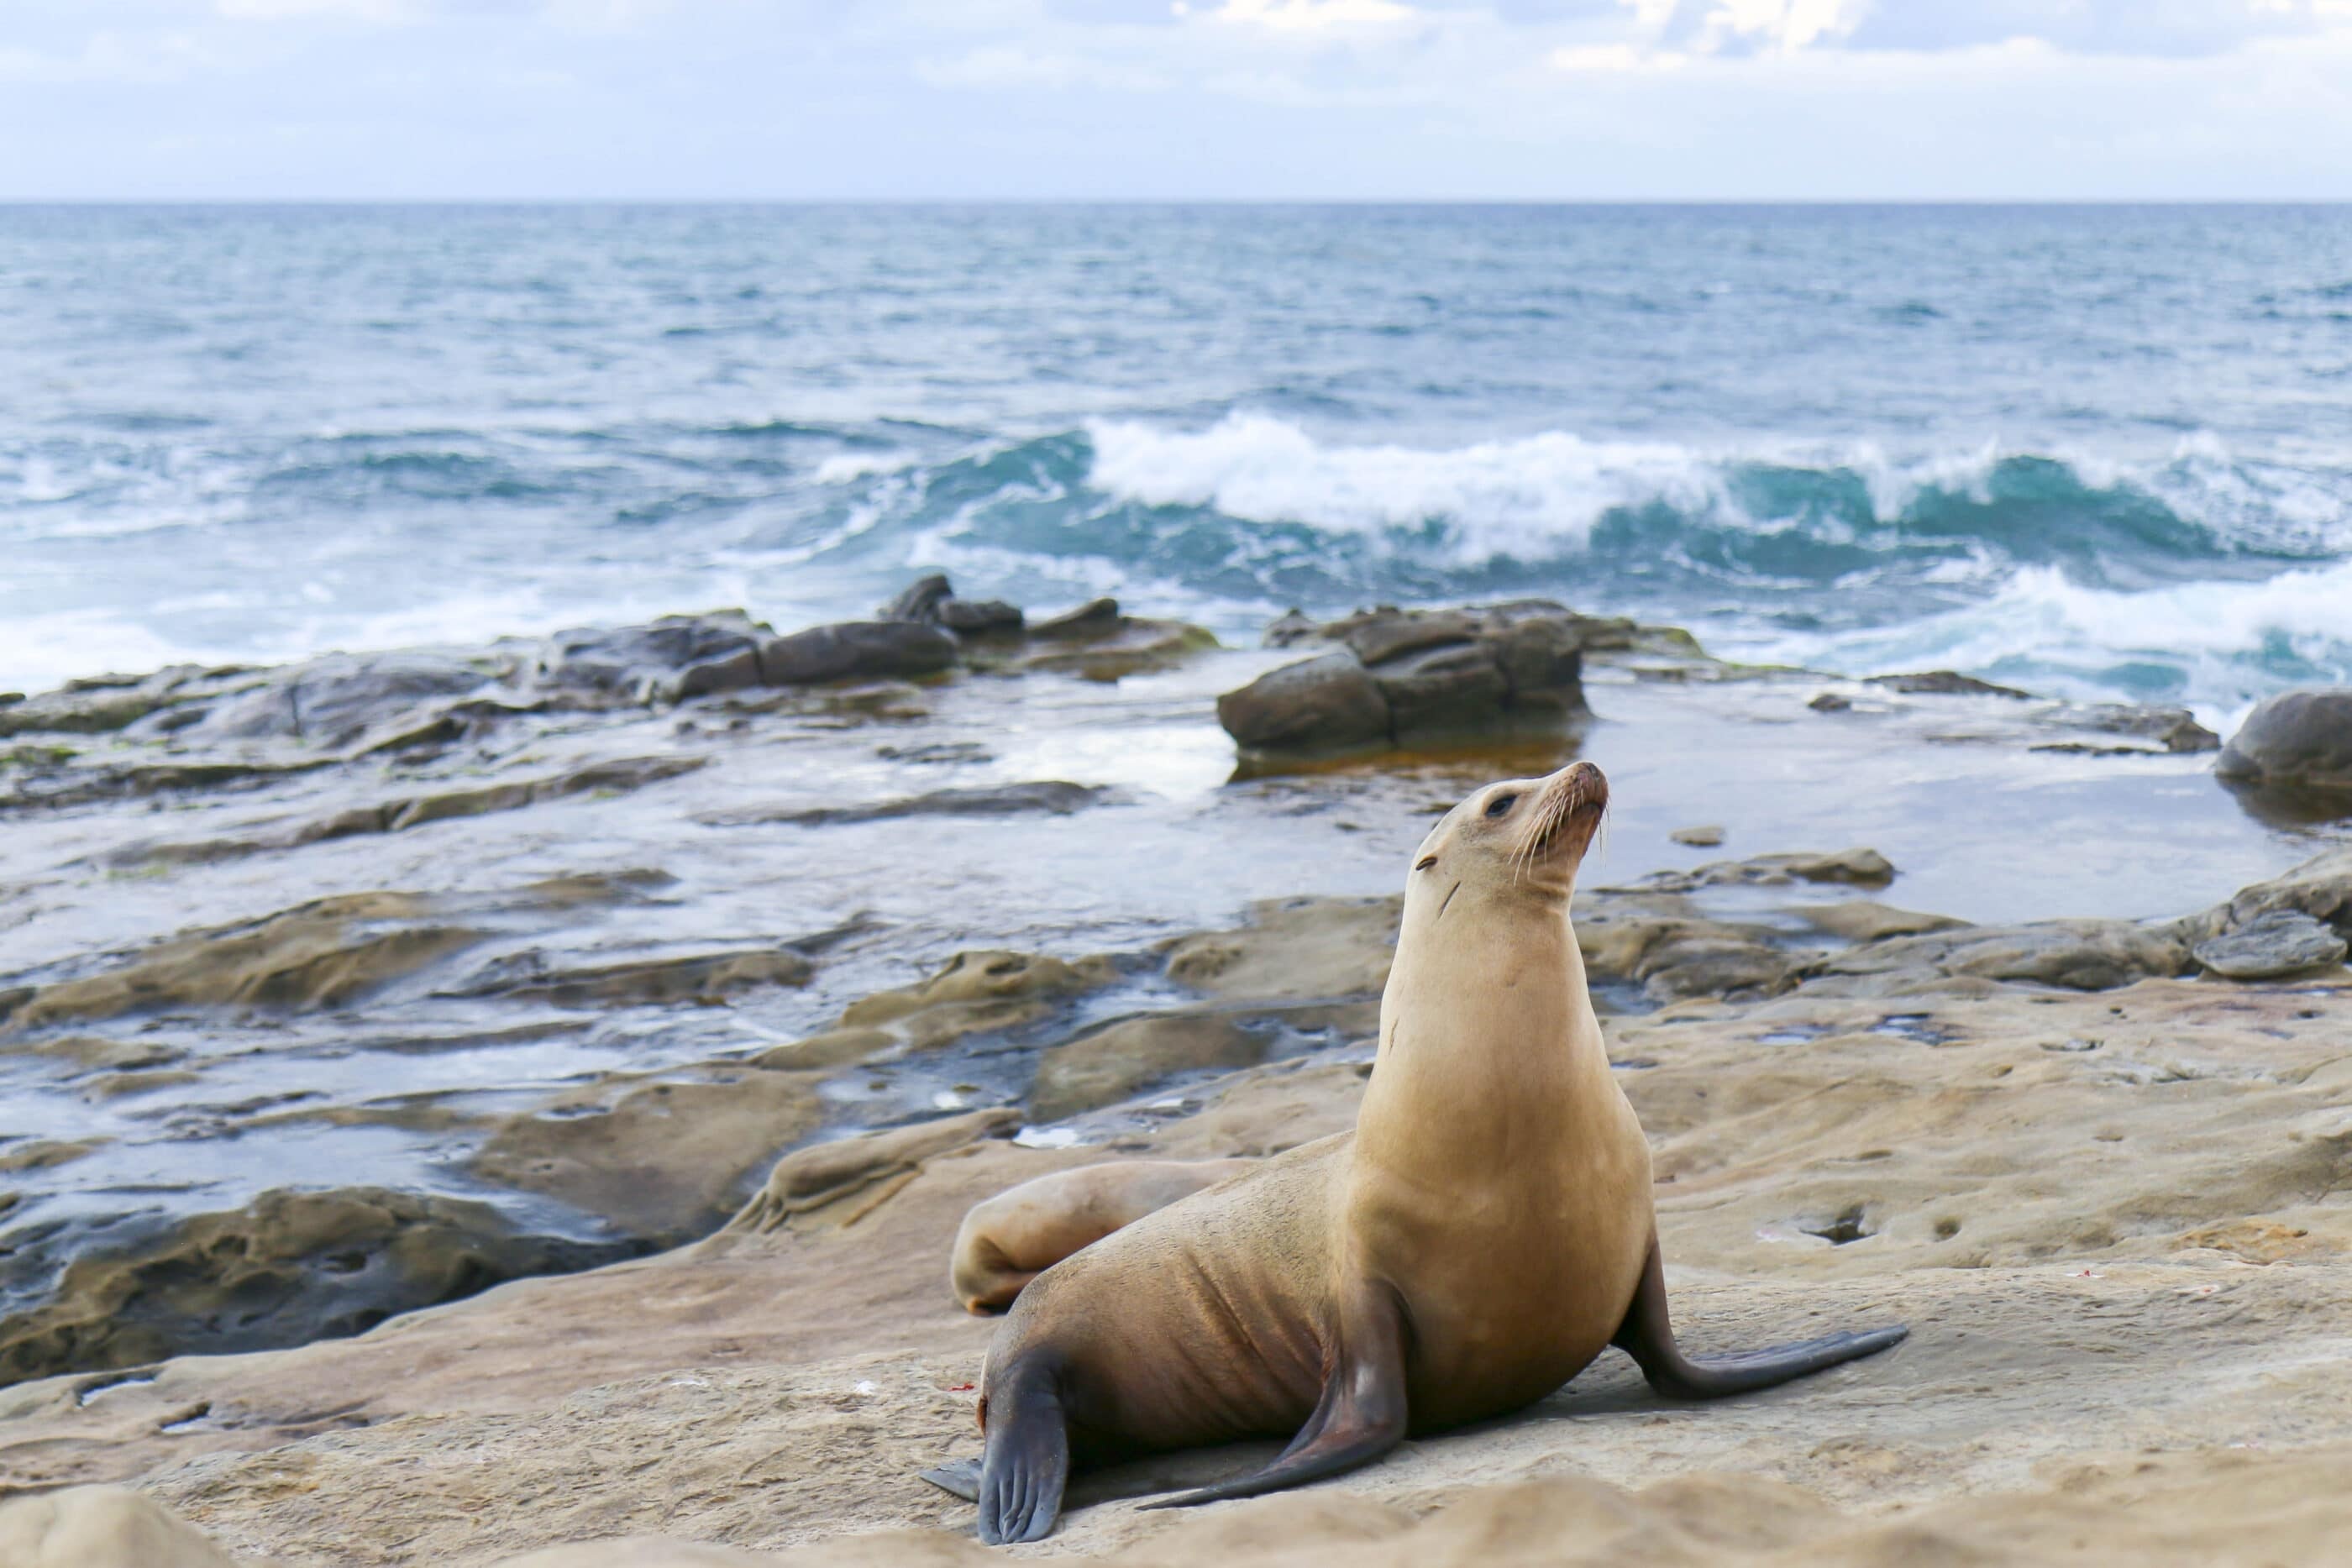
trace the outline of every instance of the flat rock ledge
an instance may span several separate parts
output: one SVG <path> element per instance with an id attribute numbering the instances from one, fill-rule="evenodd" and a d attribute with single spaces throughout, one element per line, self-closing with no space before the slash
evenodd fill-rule
<path id="1" fill-rule="evenodd" d="M 277 668 L 174 666 L 147 674 L 97 676 L 0 706 L 0 741 L 18 741 L 0 759 L 37 774 L 58 771 L 94 737 L 168 745 L 173 756 L 209 750 L 215 761 L 104 771 L 85 767 L 17 793 L 50 804 L 270 779 L 333 758 L 412 758 L 445 748 L 525 714 L 668 706 L 712 695 L 936 678 L 958 669 L 1062 673 L 1102 681 L 1166 666 L 1216 643 L 1212 633 L 1183 622 L 1126 615 L 1114 600 L 1097 599 L 1060 616 L 1032 622 L 1013 605 L 957 600 L 945 577 L 925 578 L 871 620 L 830 623 L 782 634 L 738 609 L 665 617 L 639 626 L 578 629 L 471 650 L 428 649 L 327 655 Z M 27 737 L 76 737 L 71 743 L 19 740 Z"/>

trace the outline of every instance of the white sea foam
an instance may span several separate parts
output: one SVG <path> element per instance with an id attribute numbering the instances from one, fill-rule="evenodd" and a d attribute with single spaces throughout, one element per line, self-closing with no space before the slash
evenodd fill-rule
<path id="1" fill-rule="evenodd" d="M 839 486 L 877 475 L 897 473 L 914 465 L 920 460 L 918 455 L 900 451 L 842 453 L 824 458 L 814 471 L 814 482 L 820 486 Z"/>
<path id="2" fill-rule="evenodd" d="M 1963 448 L 1897 457 L 1874 442 L 1753 442 L 1714 449 L 1660 442 L 1594 441 L 1560 430 L 1447 449 L 1323 443 L 1297 423 L 1262 413 L 1234 413 L 1204 429 L 1184 432 L 1115 419 L 1090 422 L 1092 486 L 1116 497 L 1154 506 L 1205 506 L 1239 518 L 1367 536 L 1442 523 L 1455 564 L 1482 562 L 1501 555 L 1537 560 L 1583 548 L 1599 520 L 1614 509 L 1664 505 L 1696 524 L 1747 530 L 1785 528 L 1791 518 L 1750 516 L 1731 494 L 1737 471 L 1756 465 L 1853 476 L 1863 483 L 1875 523 L 1897 526 L 1929 492 L 1993 503 L 1993 481 L 2004 461 L 2034 456 L 2060 465 L 2087 492 L 2137 491 L 2219 537 L 2247 545 L 2315 552 L 2352 546 L 2352 494 L 2302 469 L 2240 459 L 2209 432 L 2182 436 L 2167 457 L 2131 462 L 2084 450 L 2025 450 L 1992 438 Z M 1840 524 L 1815 510 L 1803 525 L 1828 538 L 1841 536 Z"/>
<path id="3" fill-rule="evenodd" d="M 2248 663 L 2280 649 L 2339 679 L 2352 677 L 2352 561 L 2341 561 L 2250 581 L 2210 580 L 2132 592 L 2074 584 L 2054 567 L 2024 567 L 1983 601 L 1920 620 L 1862 632 L 1759 640 L 1727 646 L 1743 656 L 1867 674 L 1938 667 L 1982 670 L 2023 664 L 2090 673 L 2136 660 L 2183 666 L 2188 679 L 2186 696 L 2208 723 L 2230 721 L 2258 693 L 2276 685 Z"/>
<path id="4" fill-rule="evenodd" d="M 1097 421 L 1087 426 L 1095 452 L 1090 483 L 1109 495 L 1154 506 L 1212 506 L 1232 517 L 1265 522 L 1292 522 L 1359 534 L 1416 527 L 1435 519 L 1453 526 L 1457 554 L 1470 560 L 1504 554 L 1541 558 L 1583 543 L 1594 524 L 1611 509 L 1658 501 L 1692 515 L 1727 508 L 1716 466 L 1690 449 L 1672 444 L 1592 442 L 1562 431 L 1437 451 L 1391 444 L 1325 445 L 1295 423 L 1264 414 L 1234 413 L 1202 432 L 1171 432 L 1127 421 Z"/>

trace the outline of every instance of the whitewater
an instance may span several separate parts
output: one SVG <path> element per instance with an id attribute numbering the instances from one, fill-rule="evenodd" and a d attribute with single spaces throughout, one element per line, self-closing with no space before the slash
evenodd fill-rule
<path id="1" fill-rule="evenodd" d="M 458 643 L 735 603 L 782 623 L 864 612 L 919 568 L 1033 605 L 1104 593 L 1246 638 L 1271 611 L 1528 594 L 1688 625 L 1728 656 L 1864 674 L 1935 665 L 2071 695 L 2181 702 L 2219 724 L 2282 686 L 2352 680 L 2352 212 L 2336 208 L 0 207 L 0 690 L 32 690 L 113 669 L 295 658 L 328 649 Z"/>

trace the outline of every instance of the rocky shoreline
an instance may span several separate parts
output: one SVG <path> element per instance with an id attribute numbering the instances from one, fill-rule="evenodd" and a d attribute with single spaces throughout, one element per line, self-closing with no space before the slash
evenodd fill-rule
<path id="1" fill-rule="evenodd" d="M 97 682 L 7 705 L 0 1062 L 33 1119 L 0 1145 L 0 1489 L 134 1482 L 236 1552 L 294 1563 L 493 1563 L 551 1542 L 647 1531 L 763 1550 L 877 1530 L 966 1527 L 909 1477 L 969 1436 L 969 1383 L 987 1332 L 948 1300 L 946 1242 L 969 1203 L 1042 1170 L 1125 1154 L 1261 1155 L 1346 1124 L 1368 1056 L 1404 846 L 1463 787 L 1600 743 L 1638 710 L 1676 715 L 1653 789 L 1673 809 L 1745 806 L 1726 780 L 1668 778 L 1732 727 L 1854 771 L 1924 756 L 2100 799 L 2176 780 L 2248 824 L 2222 852 L 2266 874 L 2175 892 L 2126 915 L 1911 909 L 1909 847 L 1739 839 L 1739 853 L 1627 825 L 1647 863 L 1580 890 L 1576 915 L 1615 1058 L 1659 1152 L 1661 1217 L 1699 1322 L 1720 1332 L 1888 1307 L 1927 1325 L 1885 1377 L 1859 1370 L 1746 1410 L 1655 1414 L 1607 1367 L 1518 1422 L 1422 1445 L 1368 1476 L 1263 1505 L 1312 1540 L 1409 1541 L 1508 1481 L 1633 1521 L 1653 1505 L 1600 1485 L 1731 1487 L 1730 1553 L 1831 1540 L 2152 1443 L 2194 1490 L 2240 1429 L 2299 1453 L 2341 1441 L 2342 1267 L 2340 1055 L 2352 869 L 2305 793 L 2234 798 L 2200 775 L 2216 738 L 2178 710 L 2084 707 L 1929 674 L 1881 685 L 1720 664 L 1679 634 L 1531 604 L 1280 622 L 1255 653 L 1101 602 L 1037 623 L 932 580 L 866 622 L 781 636 L 736 613 L 493 647 Z M 1107 1508 L 1076 1514 L 1055 1548 L 1181 1560 L 1221 1527 Z M 2126 1343 L 2094 1365 L 2053 1315 L 2083 1309 Z M 2179 1375 L 2166 1335 L 2204 1358 L 2152 1416 L 2126 1395 Z M 887 1560 L 961 1562 L 963 1546 L 925 1534 Z M 1807 1489 L 1764 1504 L 1714 1470 Z M 2022 1378 L 2059 1402 L 2019 1430 Z"/>

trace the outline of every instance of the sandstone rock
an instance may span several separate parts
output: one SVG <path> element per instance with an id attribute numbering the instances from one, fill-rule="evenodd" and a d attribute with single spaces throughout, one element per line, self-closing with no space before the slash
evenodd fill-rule
<path id="1" fill-rule="evenodd" d="M 2082 990 L 2108 990 L 2144 979 L 2181 975 L 2191 962 L 2188 944 L 2175 928 L 2109 920 L 2070 920 L 2011 926 L 1975 926 L 1877 942 L 1811 962 L 1799 972 L 1809 987 L 1843 979 L 1837 994 L 1873 994 L 1867 986 L 1857 988 L 1849 982 L 1868 978 L 1896 985 L 1921 976 L 1973 977 L 1993 981 L 2031 983 Z"/>
<path id="2" fill-rule="evenodd" d="M 1372 667 L 1373 676 L 1388 704 L 1392 731 L 1400 737 L 1449 730 L 1476 730 L 1498 724 L 1509 702 L 1511 686 L 1494 652 L 1474 642 L 1399 653 Z"/>
<path id="3" fill-rule="evenodd" d="M 791 685 L 927 675 L 947 670 L 958 658 L 955 638 L 936 627 L 904 622 L 865 622 L 820 626 L 763 643 L 759 655 L 761 678 L 769 685 Z"/>
<path id="4" fill-rule="evenodd" d="M 394 1313 L 467 1296 L 507 1279 L 579 1268 L 616 1257 L 622 1249 L 522 1234 L 487 1204 L 361 1187 L 326 1192 L 269 1191 L 241 1210 L 194 1217 L 159 1238 L 125 1249 L 86 1253 L 72 1260 L 47 1303 L 0 1322 L 0 1385 L 65 1372 L 134 1366 L 180 1354 L 251 1351 L 357 1333 Z M 19 1254 L 16 1270 L 41 1262 Z"/>
<path id="5" fill-rule="evenodd" d="M 169 710 L 174 721 L 200 716 L 197 700 L 216 695 L 234 683 L 235 671 L 209 671 L 184 664 L 143 676 L 115 676 L 73 681 L 53 692 L 40 694 L 9 705 L 0 705 L 0 738 L 24 734 L 45 733 L 91 735 L 119 732 Z"/>
<path id="6" fill-rule="evenodd" d="M 361 835 L 404 831 L 435 822 L 518 810 L 581 795 L 623 794 L 698 770 L 709 759 L 698 757 L 638 757 L 591 764 L 556 776 L 421 795 L 399 797 L 302 822 L 289 831 L 255 839 L 133 845 L 109 856 L 109 863 L 119 866 L 200 863 Z"/>
<path id="7" fill-rule="evenodd" d="M 1994 695 L 2015 699 L 2029 699 L 2032 694 L 2014 688 L 2000 685 L 1948 670 L 1892 674 L 1869 677 L 1866 684 L 1882 686 L 1905 695 Z"/>
<path id="8" fill-rule="evenodd" d="M 2170 753 L 2197 753 L 2220 749 L 2221 738 L 2198 723 L 2187 709 L 2130 705 L 2105 704 L 2066 708 L 2063 721 L 2076 727 L 2150 738 Z"/>
<path id="9" fill-rule="evenodd" d="M 183 1050 L 150 1040 L 123 1040 L 89 1035 L 75 1035 L 34 1041 L 11 1048 L 68 1063 L 75 1072 L 110 1071 L 114 1072 L 133 1071 L 177 1063 L 185 1054 Z"/>
<path id="10" fill-rule="evenodd" d="M 719 827 L 772 824 L 823 826 L 927 816 L 982 817 L 1035 814 L 1067 815 L 1101 801 L 1110 793 L 1107 789 L 1059 780 L 1040 780 L 1001 786 L 942 789 L 916 796 L 861 804 L 791 810 L 714 813 L 697 819 Z"/>
<path id="11" fill-rule="evenodd" d="M 1463 610 L 1410 612 L 1383 607 L 1319 626 L 1286 617 L 1268 632 L 1276 646 L 1318 640 L 1340 644 L 1330 653 L 1274 671 L 1219 700 L 1219 720 L 1246 753 L 1324 752 L 1405 743 L 1413 739 L 1559 727 L 1586 714 L 1580 678 L 1583 650 L 1603 625 L 1548 601 L 1526 601 Z"/>
<path id="12" fill-rule="evenodd" d="M 1304 898 L 1264 901 L 1250 905 L 1251 924 L 1234 930 L 1202 934 L 1179 939 L 1165 947 L 1168 978 L 1227 1001 L 1298 1002 L 1378 996 L 1387 980 L 1402 911 L 1401 897 Z"/>
<path id="13" fill-rule="evenodd" d="M 1255 1065 L 1265 1058 L 1266 1041 L 1223 1014 L 1176 1012 L 1128 1019 L 1047 1050 L 1040 1060 L 1028 1101 L 1032 1118 L 1040 1123 L 1051 1122 L 1126 1099 L 1151 1084 L 1183 1071 Z"/>
<path id="14" fill-rule="evenodd" d="M 288 739 L 315 749 L 339 750 L 380 727 L 412 720 L 419 709 L 434 703 L 467 696 L 499 679 L 503 672 L 495 662 L 452 653 L 415 651 L 357 655 L 331 654 L 269 672 L 252 690 L 216 705 L 201 719 L 180 733 L 184 741 Z"/>
<path id="15" fill-rule="evenodd" d="M 779 1070 L 810 1070 L 829 1069 L 868 1060 L 902 1043 L 899 1037 L 887 1030 L 874 1028 L 835 1029 L 771 1048 L 748 1059 L 753 1066 Z"/>
<path id="16" fill-rule="evenodd" d="M 636 703 L 656 695 L 668 699 L 759 684 L 761 678 L 760 646 L 769 629 L 737 610 L 701 615 L 668 616 L 644 626 L 566 631 L 549 638 L 539 650 L 535 672 L 538 685 L 558 691 Z"/>
<path id="17" fill-rule="evenodd" d="M 2285 692 L 2258 705 L 2222 750 L 2214 770 L 2222 779 L 2255 784 L 2294 786 L 2320 790 L 2352 792 L 2352 687 Z"/>
<path id="18" fill-rule="evenodd" d="M 1064 674 L 1085 679 L 1108 682 L 1175 665 L 1192 653 L 1217 646 L 1215 637 L 1204 629 L 1179 622 L 1126 615 L 1113 599 L 1099 599 L 1065 614 L 1029 625 L 1027 638 L 1016 652 L 989 656 L 991 667 Z"/>
<path id="19" fill-rule="evenodd" d="M 1064 613 L 1035 623 L 1030 629 L 1031 635 L 1043 640 L 1080 639 L 1102 635 L 1115 630 L 1122 618 L 1118 601 L 1102 596 Z"/>
<path id="20" fill-rule="evenodd" d="M 886 1029 L 915 1051 L 934 1050 L 971 1033 L 1020 1027 L 1045 1018 L 1058 1001 L 1108 985 L 1118 974 L 1111 959 L 1095 955 L 1072 962 L 1044 956 L 992 950 L 959 953 L 941 968 L 916 986 L 876 993 L 849 1005 L 840 1019 L 845 1029 Z"/>
<path id="21" fill-rule="evenodd" d="M 715 1005 L 741 991 L 766 986 L 803 986 L 814 977 L 815 965 L 805 952 L 791 946 L 620 962 L 609 965 L 549 968 L 542 956 L 533 950 L 501 960 L 461 988 L 443 994 L 460 996 L 491 996 L 540 1002 L 564 1009 L 686 1003 Z"/>
<path id="22" fill-rule="evenodd" d="M 1663 1002 L 1701 996 L 1750 995 L 1775 991 L 1784 983 L 1795 961 L 1791 955 L 1771 945 L 1763 930 L 1704 918 L 1685 901 L 1644 894 L 1615 895 L 1601 892 L 1581 901 L 1575 914 L 1575 926 L 1589 977 L 1597 981 L 1639 982 L 1651 998 Z"/>
<path id="23" fill-rule="evenodd" d="M 670 1246 L 708 1233 L 734 1210 L 745 1182 L 781 1149 L 816 1131 L 825 1112 L 810 1075 L 728 1064 L 707 1067 L 697 1081 L 649 1082 L 620 1077 L 558 1096 L 538 1112 L 508 1120 L 474 1157 L 468 1168 L 486 1180 L 558 1199 L 604 1219 L 632 1238 Z"/>
<path id="24" fill-rule="evenodd" d="M 1017 633 L 1024 627 L 1024 616 L 1019 608 L 1000 601 L 973 601 L 956 597 L 945 574 L 932 574 L 919 579 L 878 613 L 881 620 L 912 622 L 941 626 L 962 636 Z"/>
<path id="25" fill-rule="evenodd" d="M 2352 845 L 2324 852 L 2276 878 L 2248 885 L 2226 903 L 2184 921 L 2181 926 L 2190 940 L 2200 941 L 2228 933 L 2274 912 L 2299 912 L 2332 927 L 2340 935 L 2352 936 Z"/>
<path id="26" fill-rule="evenodd" d="M 1691 847 L 1717 847 L 1724 842 L 1726 835 L 1723 827 L 1716 825 L 1705 825 L 1681 828 L 1672 831 L 1668 835 L 1671 841 Z"/>
<path id="27" fill-rule="evenodd" d="M 927 1160 L 982 1140 L 1009 1134 L 1023 1123 L 1020 1112 L 1002 1106 L 835 1140 L 802 1148 L 776 1162 L 761 1192 L 727 1224 L 728 1231 L 766 1233 L 787 1228 L 848 1201 L 849 1208 L 837 1216 L 846 1224 L 911 1178 Z"/>
<path id="28" fill-rule="evenodd" d="M 80 1158 L 104 1145 L 108 1139 L 61 1140 L 36 1139 L 0 1145 L 0 1173 L 15 1173 L 45 1169 Z"/>
<path id="29" fill-rule="evenodd" d="M 1391 711 L 1380 687 L 1352 652 L 1334 651 L 1272 672 L 1217 699 L 1219 722 L 1242 747 L 1254 750 L 1339 749 L 1391 743 Z"/>
<path id="30" fill-rule="evenodd" d="M 1870 943 L 1888 938 L 1961 928 L 1969 923 L 1946 916 L 1904 910 L 1870 900 L 1851 900 L 1833 904 L 1798 905 L 1791 911 L 1820 929 L 1854 943 Z"/>
<path id="31" fill-rule="evenodd" d="M 2196 961 L 2213 973 L 2236 980 L 2267 979 L 2343 964 L 2348 952 L 2347 941 L 2327 925 L 2300 911 L 2282 909 L 2264 913 L 2225 935 L 2210 937 L 2191 949 Z"/>
<path id="32" fill-rule="evenodd" d="M 112 1486 L 86 1486 L 0 1503 L 0 1563 L 8 1568 L 238 1568 L 238 1563 L 183 1518 L 137 1492 Z"/>
<path id="33" fill-rule="evenodd" d="M 29 988 L 13 1008 L 0 993 L 0 1039 L 69 1021 L 94 1021 L 169 1007 L 260 1007 L 313 1009 L 337 1007 L 483 939 L 481 930 L 435 922 L 432 902 L 405 894 L 352 894 L 320 900 L 248 925 L 203 931 L 165 941 L 116 967 L 89 977 Z"/>
<path id="34" fill-rule="evenodd" d="M 1638 888 L 1653 892 L 1685 893 L 1707 887 L 1732 885 L 1788 885 L 1798 882 L 1878 886 L 1890 883 L 1896 873 L 1891 862 L 1874 850 L 1858 847 L 1835 852 L 1765 855 L 1742 861 L 1710 862 L 1690 870 L 1660 872 L 1643 879 Z"/>

